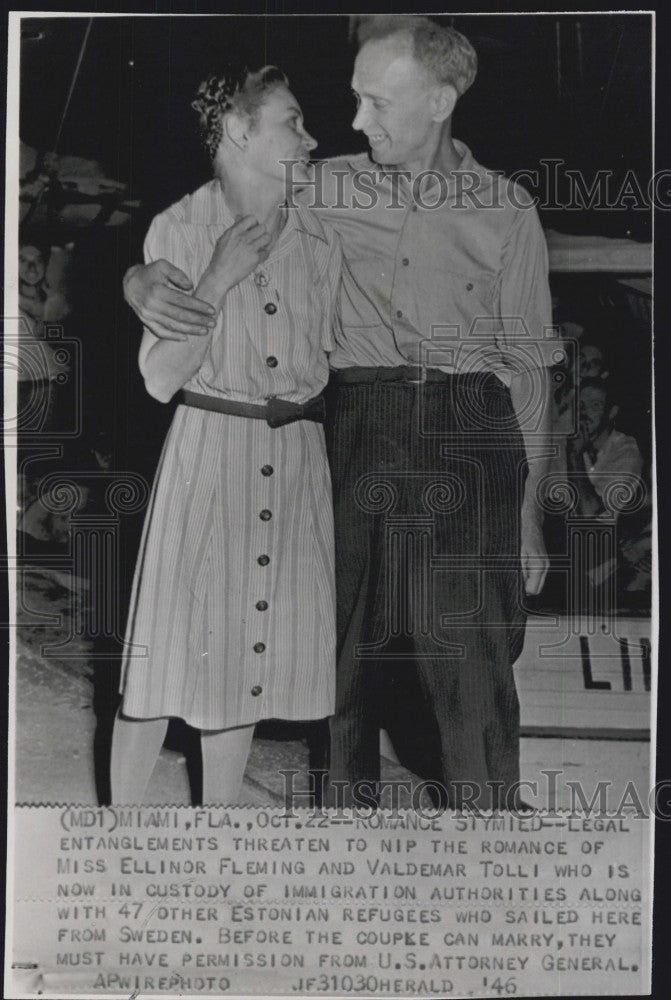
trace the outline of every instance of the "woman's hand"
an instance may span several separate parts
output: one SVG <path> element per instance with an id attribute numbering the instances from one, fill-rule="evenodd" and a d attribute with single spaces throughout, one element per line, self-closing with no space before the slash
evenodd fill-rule
<path id="1" fill-rule="evenodd" d="M 136 265 L 128 269 L 123 280 L 124 298 L 139 318 L 160 340 L 185 341 L 188 336 L 202 336 L 208 334 L 215 325 L 215 316 L 227 291 L 236 285 L 267 257 L 270 237 L 252 216 L 247 216 L 236 221 L 218 240 L 211 260 L 198 286 L 198 295 L 194 295 L 193 284 L 184 272 L 165 260 L 159 260 L 147 265 Z"/>
<path id="2" fill-rule="evenodd" d="M 217 241 L 212 258 L 198 287 L 198 296 L 212 303 L 218 310 L 226 293 L 251 273 L 268 255 L 271 239 L 270 234 L 251 216 L 246 216 L 237 220 Z"/>

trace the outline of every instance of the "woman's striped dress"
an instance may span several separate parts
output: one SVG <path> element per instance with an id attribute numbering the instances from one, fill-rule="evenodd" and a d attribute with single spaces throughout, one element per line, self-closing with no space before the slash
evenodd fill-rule
<path id="1" fill-rule="evenodd" d="M 331 715 L 334 706 L 335 660 L 333 533 L 330 480 L 321 425 L 303 420 L 272 430 L 265 421 L 179 406 L 169 431 L 154 484 L 135 575 L 126 640 L 122 686 L 124 715 L 136 718 L 178 716 L 199 729 L 217 729 L 252 723 L 262 718 L 313 719 Z M 303 208 L 293 211 L 268 261 L 227 295 L 205 362 L 184 388 L 219 397 L 260 404 L 272 396 L 300 403 L 319 393 L 327 381 L 333 309 L 337 300 L 341 258 L 337 237 Z M 166 258 L 186 272 L 196 285 L 222 232 L 234 223 L 216 179 L 154 218 L 145 243 L 145 259 Z"/>

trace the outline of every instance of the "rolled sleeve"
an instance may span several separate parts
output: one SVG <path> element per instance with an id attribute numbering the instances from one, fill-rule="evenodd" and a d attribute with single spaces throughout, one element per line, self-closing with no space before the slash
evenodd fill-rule
<path id="1" fill-rule="evenodd" d="M 209 237 L 210 228 L 184 220 L 183 201 L 162 212 L 153 219 L 145 237 L 143 248 L 145 264 L 150 264 L 159 259 L 165 260 L 181 270 L 190 280 L 195 290 L 206 268 L 202 262 L 210 260 L 212 253 Z M 221 336 L 225 325 L 224 310 L 220 309 L 215 317 L 215 325 L 212 329 L 212 342 L 219 342 L 222 355 L 226 350 L 226 340 Z M 144 330 L 155 336 L 150 328 L 145 325 Z"/>
<path id="2" fill-rule="evenodd" d="M 195 250 L 195 242 L 193 238 L 189 239 L 189 224 L 181 223 L 168 210 L 155 217 L 152 221 L 145 238 L 143 250 L 145 263 L 148 264 L 163 258 L 182 270 L 195 284 L 200 277 L 200 274 L 194 274 Z"/>
<path id="3" fill-rule="evenodd" d="M 335 346 L 335 328 L 339 320 L 339 299 L 343 257 L 340 237 L 332 228 L 329 232 L 329 256 L 325 279 L 326 302 L 328 306 L 325 312 L 325 318 L 322 337 L 322 348 L 328 353 L 332 352 Z"/>

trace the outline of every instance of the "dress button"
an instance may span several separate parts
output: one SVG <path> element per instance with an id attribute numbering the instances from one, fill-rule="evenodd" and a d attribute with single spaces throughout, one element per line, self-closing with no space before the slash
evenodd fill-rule
<path id="1" fill-rule="evenodd" d="M 255 685 L 251 690 L 251 694 L 255 697 L 259 696 L 262 692 L 262 687 L 259 685 Z"/>
<path id="2" fill-rule="evenodd" d="M 473 288 L 474 287 L 472 282 L 468 282 L 466 285 L 466 289 L 470 292 Z"/>
<path id="3" fill-rule="evenodd" d="M 256 603 L 256 609 L 260 611 L 264 611 L 268 609 L 268 604 L 265 600 L 261 600 Z"/>
<path id="4" fill-rule="evenodd" d="M 261 474 L 266 477 L 268 477 L 272 475 L 274 471 L 273 467 L 269 464 L 265 464 L 261 469 Z"/>
<path id="5" fill-rule="evenodd" d="M 273 356 L 269 356 L 266 360 L 266 363 L 268 367 L 273 368 L 277 367 L 278 363 L 277 358 Z"/>
<path id="6" fill-rule="evenodd" d="M 408 266 L 409 264 L 409 259 L 406 257 L 402 259 L 402 263 L 404 266 Z"/>
<path id="7" fill-rule="evenodd" d="M 267 509 L 263 509 L 259 514 L 261 521 L 269 521 L 272 516 L 272 512 Z"/>
<path id="8" fill-rule="evenodd" d="M 397 310 L 396 313 L 397 318 L 402 318 L 403 314 L 401 310 Z"/>
<path id="9" fill-rule="evenodd" d="M 277 307 L 273 302 L 268 302 L 264 307 L 265 312 L 269 315 L 274 315 L 277 311 Z"/>
<path id="10" fill-rule="evenodd" d="M 261 554 L 257 559 L 258 564 L 262 566 L 266 566 L 269 564 L 270 560 L 269 556 L 265 554 Z"/>
<path id="11" fill-rule="evenodd" d="M 253 648 L 255 653 L 262 653 L 264 652 L 266 647 L 264 643 L 262 642 L 257 642 L 254 646 Z"/>

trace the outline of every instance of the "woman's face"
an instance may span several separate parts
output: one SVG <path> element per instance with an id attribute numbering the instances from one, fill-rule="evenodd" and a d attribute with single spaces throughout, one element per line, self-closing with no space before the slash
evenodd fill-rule
<path id="1" fill-rule="evenodd" d="M 281 182 L 284 191 L 291 182 L 304 182 L 310 179 L 309 154 L 318 145 L 304 127 L 301 109 L 295 97 L 285 85 L 279 84 L 271 89 L 260 109 L 257 123 L 249 132 L 246 153 L 247 163 L 258 177 L 267 181 Z M 281 161 L 291 161 L 292 166 L 285 167 Z"/>
<path id="2" fill-rule="evenodd" d="M 46 272 L 46 265 L 41 251 L 36 247 L 29 245 L 21 247 L 19 251 L 19 277 L 21 281 L 32 286 L 38 285 L 44 280 Z"/>

